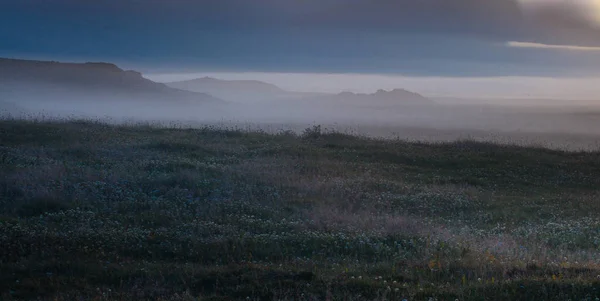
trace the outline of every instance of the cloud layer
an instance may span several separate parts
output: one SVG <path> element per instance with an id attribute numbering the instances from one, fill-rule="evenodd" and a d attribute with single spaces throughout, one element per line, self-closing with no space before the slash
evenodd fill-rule
<path id="1" fill-rule="evenodd" d="M 206 0 L 200 1 L 126 0 L 86 1 L 64 0 L 0 0 L 0 55 L 98 59 L 121 61 L 150 68 L 169 66 L 181 69 L 242 70 L 301 72 L 352 72 L 471 76 L 494 75 L 585 75 L 600 70 L 600 59 L 594 51 L 575 51 L 557 54 L 557 49 L 584 50 L 600 47 L 600 32 L 589 9 L 581 9 L 587 0 L 487 0 L 246 0 Z"/>
<path id="2" fill-rule="evenodd" d="M 581 51 L 600 51 L 600 47 L 586 46 L 561 45 L 552 45 L 539 43 L 525 42 L 521 42 L 511 41 L 507 42 L 507 46 L 511 47 L 522 48 L 546 49 L 558 50 Z"/>

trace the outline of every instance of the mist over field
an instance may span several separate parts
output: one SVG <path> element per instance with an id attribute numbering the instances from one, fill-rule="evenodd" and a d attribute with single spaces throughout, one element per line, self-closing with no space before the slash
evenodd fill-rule
<path id="1" fill-rule="evenodd" d="M 344 91 L 328 92 L 343 84 L 333 75 L 329 76 L 314 74 L 322 88 L 309 92 L 305 82 L 311 78 L 303 75 L 305 87 L 299 82 L 296 89 L 288 81 L 286 90 L 273 84 L 251 78 L 226 80 L 206 76 L 178 81 L 165 81 L 179 78 L 175 76 L 144 75 L 138 72 L 124 70 L 110 63 L 69 63 L 1 59 L 2 114 L 29 118 L 88 118 L 113 122 L 128 122 L 177 123 L 188 126 L 199 126 L 210 124 L 232 127 L 242 127 L 272 131 L 293 130 L 297 132 L 314 125 L 321 125 L 331 131 L 348 132 L 376 137 L 431 141 L 448 141 L 467 138 L 505 142 L 524 143 L 566 147 L 568 141 L 579 141 L 570 145 L 572 149 L 594 149 L 597 145 L 597 137 L 600 126 L 600 107 L 590 100 L 518 98 L 450 97 L 429 96 L 397 87 L 389 90 L 364 88 L 378 83 L 370 82 L 362 86 L 356 85 L 357 92 Z M 464 89 L 469 89 L 468 80 L 463 80 Z M 229 78 L 239 77 L 244 74 L 229 74 Z M 162 83 L 151 81 L 152 78 L 161 79 Z M 357 83 L 355 77 L 346 84 Z M 390 79 L 383 85 L 391 86 Z M 368 75 L 364 81 L 373 81 Z"/>
<path id="2" fill-rule="evenodd" d="M 114 0 L 92 1 L 58 0 L 0 0 L 0 300 L 190 301 L 194 300 L 363 301 L 600 300 L 600 0 Z"/>

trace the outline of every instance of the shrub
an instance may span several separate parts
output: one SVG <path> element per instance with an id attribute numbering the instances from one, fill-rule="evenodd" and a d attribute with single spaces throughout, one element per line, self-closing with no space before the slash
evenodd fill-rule
<path id="1" fill-rule="evenodd" d="M 317 139 L 321 137 L 322 137 L 323 133 L 322 130 L 321 125 L 314 125 L 314 126 L 304 129 L 304 130 L 301 136 L 304 139 Z"/>

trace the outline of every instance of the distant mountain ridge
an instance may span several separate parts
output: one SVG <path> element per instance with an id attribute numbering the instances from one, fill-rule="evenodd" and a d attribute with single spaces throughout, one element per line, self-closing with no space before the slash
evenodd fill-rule
<path id="1" fill-rule="evenodd" d="M 206 90 L 225 89 L 232 91 L 241 91 L 246 92 L 251 91 L 267 93 L 283 93 L 288 92 L 275 85 L 255 80 L 223 80 L 210 77 L 204 77 L 195 79 L 167 83 L 168 86 L 176 88 L 198 92 L 201 92 Z"/>
<path id="2" fill-rule="evenodd" d="M 90 97 L 95 96 L 106 97 L 110 96 L 131 97 L 143 96 L 153 100 L 177 101 L 217 102 L 221 100 L 209 95 L 182 90 L 169 87 L 164 84 L 154 82 L 143 77 L 141 73 L 130 70 L 126 71 L 111 63 L 67 63 L 52 61 L 43 61 L 12 59 L 0 58 L 0 86 L 5 98 L 17 98 L 25 96 L 30 96 L 41 93 L 48 93 L 55 95 L 79 93 Z"/>
<path id="3" fill-rule="evenodd" d="M 257 80 L 227 80 L 208 77 L 203 77 L 196 79 L 166 83 L 169 87 L 201 93 L 207 93 L 223 99 L 229 101 L 244 103 L 248 103 L 281 100 L 289 100 L 298 99 L 311 96 L 320 95 L 319 93 L 311 93 L 287 91 L 275 85 Z"/>
<path id="4" fill-rule="evenodd" d="M 428 105 L 436 103 L 428 98 L 416 93 L 402 89 L 394 89 L 390 91 L 379 90 L 372 94 L 345 92 L 333 94 L 302 92 L 295 92 L 287 91 L 273 84 L 255 80 L 226 80 L 209 77 L 203 77 L 190 80 L 171 82 L 167 83 L 168 86 L 179 89 L 197 92 L 207 93 L 229 101 L 242 102 L 276 101 L 279 103 L 286 100 L 298 101 L 302 103 L 311 102 L 326 104 L 328 103 L 337 104 L 361 106 L 384 105 Z"/>
<path id="5" fill-rule="evenodd" d="M 375 107 L 398 106 L 418 106 L 433 105 L 437 103 L 434 101 L 417 93 L 402 89 L 395 89 L 388 91 L 380 89 L 374 93 L 370 94 L 363 93 L 343 92 L 336 94 L 304 99 L 307 101 L 321 104 L 342 105 L 364 107 Z"/>
<path id="6" fill-rule="evenodd" d="M 371 94 L 356 93 L 348 92 L 344 92 L 337 94 L 337 97 L 349 100 L 379 101 L 383 101 L 396 102 L 400 104 L 433 104 L 434 102 L 430 99 L 423 96 L 417 93 L 402 89 L 395 89 L 388 91 L 381 89 Z"/>

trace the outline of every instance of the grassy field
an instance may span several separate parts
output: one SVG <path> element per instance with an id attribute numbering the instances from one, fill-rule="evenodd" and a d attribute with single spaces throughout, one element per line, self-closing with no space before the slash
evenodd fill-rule
<path id="1" fill-rule="evenodd" d="M 467 141 L 433 144 L 369 139 L 311 129 L 300 135 L 287 132 L 276 134 L 212 128 L 194 129 L 169 129 L 146 126 L 112 126 L 91 122 L 33 122 L 0 120 L 0 300 L 9 300 L 405 300 L 600 300 L 600 152 L 569 152 Z"/>

